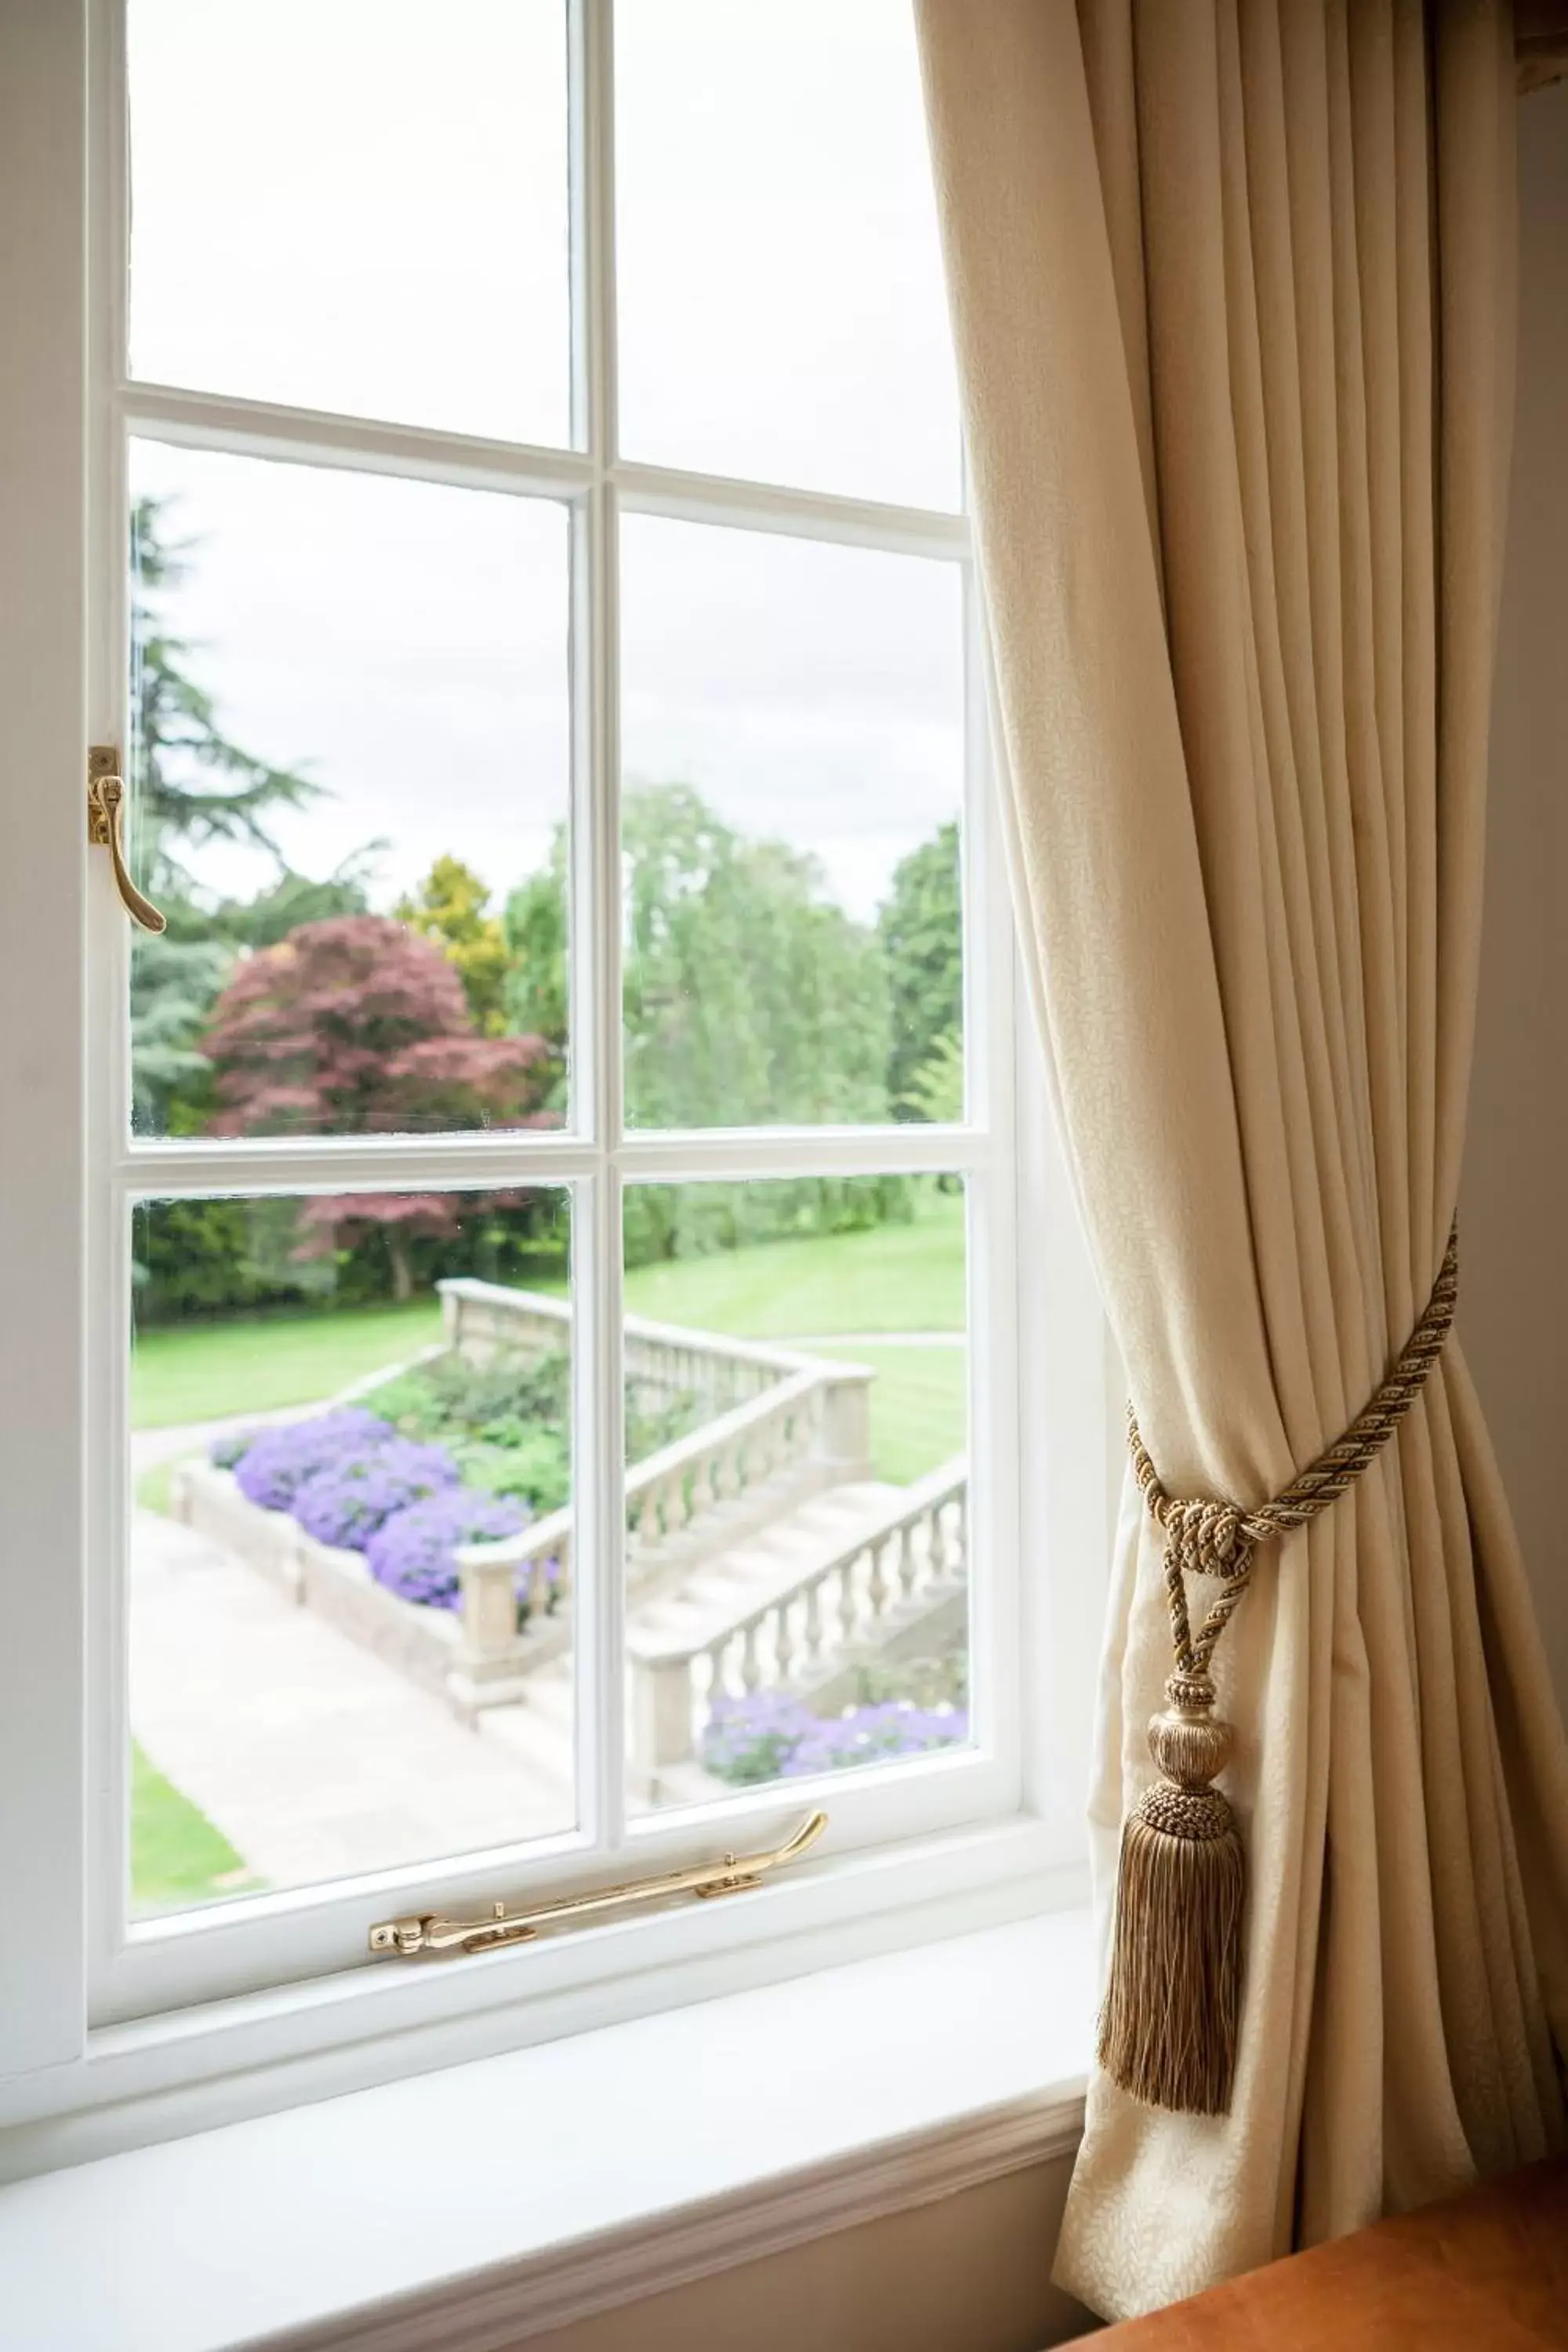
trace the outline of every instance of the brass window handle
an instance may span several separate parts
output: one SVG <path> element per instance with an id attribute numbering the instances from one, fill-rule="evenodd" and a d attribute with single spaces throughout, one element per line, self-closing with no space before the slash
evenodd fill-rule
<path id="1" fill-rule="evenodd" d="M 93 746 L 89 752 L 88 779 L 88 835 L 89 844 L 109 848 L 116 885 L 128 913 L 139 927 L 155 935 L 166 930 L 166 918 L 133 882 L 123 856 L 122 828 L 125 789 L 118 751 L 113 746 Z"/>
<path id="2" fill-rule="evenodd" d="M 717 1862 L 566 1896 L 513 1911 L 499 1901 L 486 1918 L 450 1918 L 437 1915 L 412 1916 L 379 1922 L 369 1930 L 370 1952 L 410 1957 L 420 1952 L 452 1955 L 480 1952 L 531 1939 L 542 1926 L 685 1894 L 707 1899 L 754 1889 L 767 1872 L 797 1860 L 816 1843 L 827 1825 L 826 1812 L 815 1811 L 788 1840 L 776 1848 L 739 1857 L 731 1852 Z"/>

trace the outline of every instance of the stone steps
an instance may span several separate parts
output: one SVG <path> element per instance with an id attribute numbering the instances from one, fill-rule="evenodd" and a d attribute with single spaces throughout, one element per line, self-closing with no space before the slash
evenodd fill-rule
<path id="1" fill-rule="evenodd" d="M 700 1647 L 832 1561 L 898 1502 L 900 1488 L 868 1479 L 814 1495 L 765 1529 L 751 1533 L 647 1600 L 634 1601 L 627 1613 L 627 1636 L 646 1644 Z M 574 1743 L 574 1688 L 570 1654 L 542 1664 L 530 1674 L 517 1702 L 485 1711 L 478 1720 L 482 1736 L 498 1740 L 555 1785 L 571 1786 Z M 886 1621 L 890 1643 L 964 1591 L 961 1581 L 942 1586 L 915 1606 L 892 1607 Z M 848 1669 L 850 1658 L 830 1649 L 815 1680 L 821 1682 Z M 713 1792 L 708 1774 L 692 1766 L 692 1796 Z"/>

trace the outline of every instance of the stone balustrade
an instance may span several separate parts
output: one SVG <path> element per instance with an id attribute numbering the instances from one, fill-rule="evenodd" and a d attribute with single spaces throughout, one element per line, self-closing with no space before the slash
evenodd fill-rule
<path id="1" fill-rule="evenodd" d="M 870 1469 L 869 1369 L 725 1341 L 717 1343 L 746 1371 L 771 1367 L 769 1385 L 628 1469 L 624 1486 L 626 1529 L 626 1582 L 628 1597 L 762 1526 L 815 1491 L 867 1478 Z M 570 1645 L 574 1560 L 573 1509 L 568 1506 L 501 1541 L 467 1546 L 459 1551 L 461 1650 L 451 1689 L 457 1704 L 468 1708 L 520 1696 L 524 1675 Z M 701 1357 L 710 1335 L 647 1324 L 667 1364 Z M 493 1287 L 451 1284 L 443 1290 Z"/>
<path id="2" fill-rule="evenodd" d="M 689 1399 L 705 1411 L 718 1413 L 762 1394 L 813 1360 L 784 1349 L 660 1323 L 629 1314 L 623 1319 L 625 1368 L 627 1383 L 655 1405 Z M 531 1362 L 570 1352 L 573 1310 L 567 1300 L 469 1277 L 453 1277 L 438 1281 L 446 1343 L 477 1363 L 501 1349 Z"/>
<path id="3" fill-rule="evenodd" d="M 692 1761 L 716 1700 L 768 1687 L 809 1687 L 848 1656 L 875 1651 L 888 1634 L 952 1592 L 967 1577 L 967 1464 L 957 1456 L 900 1494 L 896 1503 L 832 1556 L 813 1561 L 700 1640 L 674 1643 L 634 1634 L 628 1645 L 632 1686 L 632 1760 L 645 1785 L 652 1788 L 660 1773 Z"/>

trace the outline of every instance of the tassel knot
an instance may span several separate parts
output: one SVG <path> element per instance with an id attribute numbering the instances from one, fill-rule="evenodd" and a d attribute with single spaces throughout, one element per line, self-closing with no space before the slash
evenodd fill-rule
<path id="1" fill-rule="evenodd" d="M 1172 1500 L 1165 1521 L 1168 1570 L 1172 1563 L 1182 1573 L 1199 1573 L 1227 1580 L 1237 1575 L 1250 1547 L 1244 1542 L 1245 1517 L 1236 1506 L 1226 1501 Z"/>

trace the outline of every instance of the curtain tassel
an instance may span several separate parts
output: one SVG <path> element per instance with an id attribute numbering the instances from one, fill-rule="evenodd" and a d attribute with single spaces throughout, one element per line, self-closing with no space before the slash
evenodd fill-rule
<path id="1" fill-rule="evenodd" d="M 1229 2105 L 1238 2037 L 1245 1870 L 1242 1844 L 1232 1807 L 1211 1782 L 1227 1762 L 1235 1740 L 1231 1725 L 1213 1716 L 1214 1686 L 1206 1675 L 1177 1675 L 1165 1685 L 1170 1707 L 1150 1720 L 1148 1743 L 1162 1777 L 1145 1791 L 1124 1825 L 1120 1859 L 1111 1972 L 1100 2027 L 1098 2063 L 1111 2078 L 1144 2104 L 1203 2115 L 1224 2113 Z"/>

